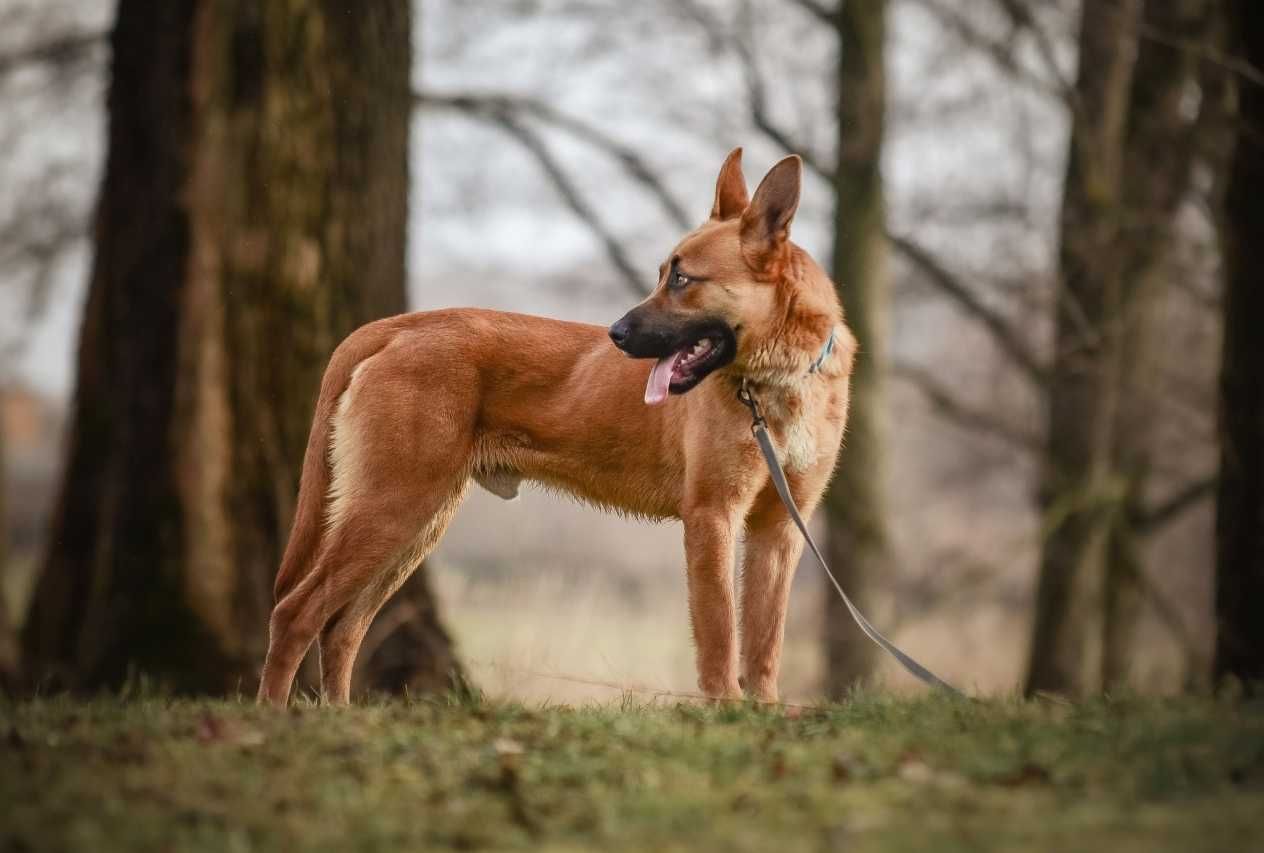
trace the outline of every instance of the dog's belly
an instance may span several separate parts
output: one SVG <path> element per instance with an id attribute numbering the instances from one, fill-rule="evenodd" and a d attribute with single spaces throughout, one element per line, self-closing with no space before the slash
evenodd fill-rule
<path id="1" fill-rule="evenodd" d="M 461 343 L 478 374 L 472 475 L 483 487 L 502 497 L 512 497 L 520 480 L 531 480 L 602 507 L 648 517 L 663 518 L 678 516 L 684 463 L 679 418 L 645 405 L 642 398 L 651 363 L 628 358 L 611 345 L 605 328 L 512 315 L 472 312 L 462 317 Z M 453 362 L 465 354 L 455 353 L 445 359 Z M 438 355 L 428 361 L 442 363 L 446 356 Z"/>
<path id="2" fill-rule="evenodd" d="M 671 467 L 663 457 L 645 454 L 640 447 L 603 445 L 598 436 L 586 435 L 583 441 L 538 440 L 516 431 L 513 435 L 489 435 L 482 438 L 476 458 L 475 480 L 494 494 L 507 499 L 515 497 L 521 480 L 529 480 L 608 510 L 659 519 L 679 517 L 680 477 L 671 475 Z"/>

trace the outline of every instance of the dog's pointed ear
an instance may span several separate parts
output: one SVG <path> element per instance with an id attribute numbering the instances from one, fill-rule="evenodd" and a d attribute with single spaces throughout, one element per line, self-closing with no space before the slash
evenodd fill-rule
<path id="1" fill-rule="evenodd" d="M 748 192 L 741 166 L 742 148 L 738 147 L 730 152 L 723 163 L 717 181 L 714 202 L 710 217 L 712 220 L 721 221 L 737 218 L 745 211 L 749 203 Z"/>
<path id="2" fill-rule="evenodd" d="M 775 164 L 760 183 L 750 204 L 742 215 L 741 226 L 742 248 L 749 258 L 764 257 L 788 240 L 790 225 L 799 204 L 802 169 L 802 161 L 798 156 L 792 155 Z"/>

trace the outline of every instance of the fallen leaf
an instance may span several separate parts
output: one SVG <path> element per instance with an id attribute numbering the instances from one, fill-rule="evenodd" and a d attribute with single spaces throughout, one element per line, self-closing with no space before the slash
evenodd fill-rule
<path id="1" fill-rule="evenodd" d="M 1048 770 L 1041 766 L 1032 762 L 1028 762 L 1016 771 L 998 780 L 1000 784 L 1010 787 L 1016 787 L 1034 784 L 1047 784 L 1050 780 L 1050 775 Z"/>

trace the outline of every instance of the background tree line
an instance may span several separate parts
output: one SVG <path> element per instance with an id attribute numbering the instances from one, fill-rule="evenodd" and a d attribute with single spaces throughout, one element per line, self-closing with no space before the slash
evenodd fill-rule
<path id="1" fill-rule="evenodd" d="M 889 32 L 894 2 L 801 0 L 714 5 L 694 1 L 627 12 L 602 4 L 516 9 L 478 3 L 489 21 L 544 14 L 618 27 L 646 21 L 650 34 L 691 31 L 741 77 L 742 99 L 725 105 L 732 127 L 800 157 L 834 199 L 825 241 L 849 320 L 861 341 L 847 449 L 823 511 L 832 566 L 880 625 L 908 610 L 899 580 L 908 576 L 892 534 L 890 396 L 896 383 L 918 392 L 947 425 L 990 437 L 1037 473 L 1038 563 L 1025 690 L 1085 693 L 1130 684 L 1143 612 L 1181 639 L 1184 617 L 1153 579 L 1156 535 L 1202 501 L 1216 501 L 1215 552 L 1187 571 L 1216 573 L 1216 640 L 1213 658 L 1188 662 L 1188 686 L 1261 677 L 1264 638 L 1254 602 L 1264 590 L 1264 386 L 1253 328 L 1264 314 L 1247 255 L 1259 225 L 1264 25 L 1250 2 L 1126 0 L 1078 4 L 995 0 L 966 7 L 937 0 L 903 0 L 942 30 L 940 63 L 980 61 L 1004 72 L 1016 91 L 1063 115 L 1065 156 L 1049 263 L 992 282 L 889 214 L 887 138 L 891 124 Z M 32 604 L 3 661 L 27 680 L 76 688 L 111 686 L 142 672 L 187 691 L 226 692 L 252 681 L 260 660 L 271 582 L 288 527 L 315 389 L 328 352 L 357 324 L 405 309 L 405 242 L 411 117 L 455 113 L 494 129 L 528 156 L 595 240 L 630 297 L 645 292 L 650 267 L 575 166 L 576 145 L 606 159 L 673 228 L 690 228 L 698 216 L 645 151 L 595 121 L 523 92 L 414 83 L 412 9 L 402 2 L 349 13 L 331 3 L 170 3 L 158 14 L 121 0 L 109 38 L 108 155 L 92 228 L 93 252 L 64 477 Z M 1008 399 L 982 401 L 950 376 L 896 356 L 891 345 L 896 264 L 967 324 L 998 357 L 998 380 L 1042 416 L 1029 423 Z M 360 684 L 384 689 L 449 687 L 461 672 L 422 571 L 380 620 Z M 792 16 L 830 43 L 835 64 L 811 82 L 829 97 L 798 122 L 778 47 L 759 38 L 761 19 Z M 823 597 L 828 693 L 839 695 L 879 663 L 833 598 Z M 1170 425 L 1178 406 L 1216 413 L 1219 465 L 1188 471 Z M 1224 330 L 1217 389 L 1187 386 L 1180 343 L 1210 323 Z M 0 65 L 79 62 L 102 38 L 55 37 L 15 53 Z M 1021 217 L 1011 204 L 957 209 L 958 218 Z M 1202 232 L 1209 235 L 1211 259 L 1188 257 Z M 1210 299 L 1191 285 L 1205 275 L 1217 283 Z M 705 139 L 715 128 L 672 128 Z"/>

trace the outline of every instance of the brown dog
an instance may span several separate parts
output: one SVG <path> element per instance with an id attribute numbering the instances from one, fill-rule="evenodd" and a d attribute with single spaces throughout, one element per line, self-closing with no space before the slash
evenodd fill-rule
<path id="1" fill-rule="evenodd" d="M 793 156 L 774 165 L 749 202 L 737 148 L 720 171 L 710 219 L 680 241 L 660 268 L 656 291 L 609 329 L 534 317 L 470 309 L 414 313 L 367 324 L 339 345 L 325 373 L 305 459 L 294 527 L 278 576 L 259 700 L 284 705 L 302 657 L 319 637 L 323 692 L 331 702 L 347 702 L 356 652 L 375 613 L 438 542 L 472 478 L 501 497 L 513 497 L 522 479 L 539 481 L 600 505 L 650 517 L 682 519 L 699 686 L 708 697 L 739 698 L 743 687 L 759 700 L 775 700 L 788 592 L 803 543 L 778 498 L 752 435 L 750 414 L 735 397 L 743 379 L 763 407 L 798 505 L 805 515 L 814 509 L 831 475 L 844 430 L 854 344 L 830 279 L 787 235 L 800 198 L 801 163 Z M 744 529 L 746 546 L 741 588 L 740 673 L 734 569 L 735 539 Z"/>

